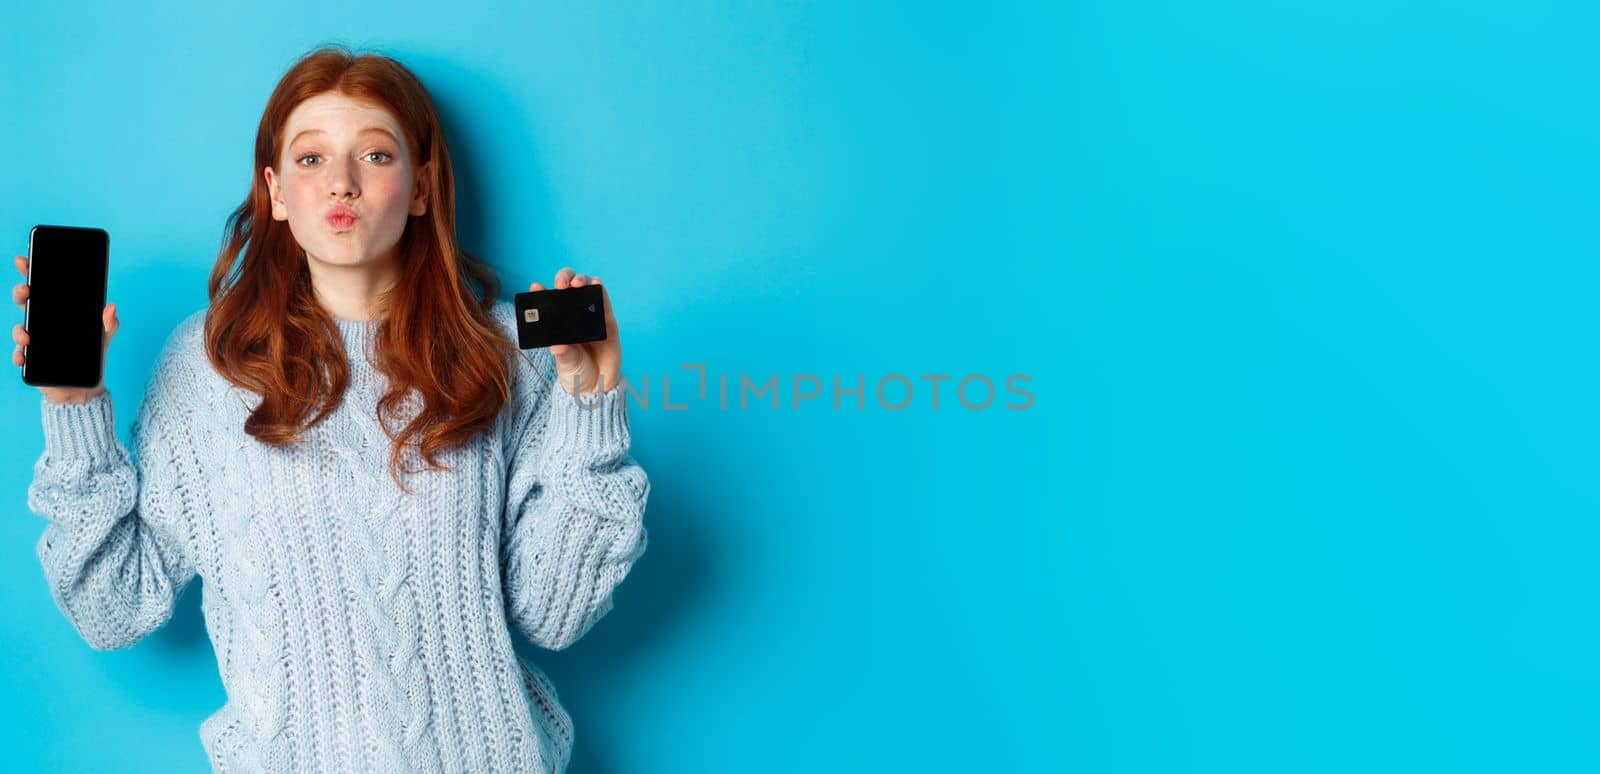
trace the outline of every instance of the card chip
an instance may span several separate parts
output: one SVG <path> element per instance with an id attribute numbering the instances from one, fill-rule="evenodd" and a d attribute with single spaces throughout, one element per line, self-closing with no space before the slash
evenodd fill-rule
<path id="1" fill-rule="evenodd" d="M 539 310 L 536 308 L 530 308 L 525 310 L 524 317 L 525 322 L 530 323 L 538 322 L 539 318 Z"/>

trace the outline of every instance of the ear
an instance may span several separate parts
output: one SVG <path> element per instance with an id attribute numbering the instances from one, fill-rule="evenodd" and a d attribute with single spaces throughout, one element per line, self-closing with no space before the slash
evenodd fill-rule
<path id="1" fill-rule="evenodd" d="M 431 178 L 432 160 L 421 166 L 415 174 L 414 190 L 408 213 L 413 216 L 421 216 L 426 214 L 427 209 L 429 181 Z"/>
<path id="2" fill-rule="evenodd" d="M 281 187 L 271 166 L 266 166 L 263 172 L 268 187 L 269 197 L 271 202 L 272 216 L 274 220 L 281 221 L 287 220 L 287 209 L 281 197 Z"/>

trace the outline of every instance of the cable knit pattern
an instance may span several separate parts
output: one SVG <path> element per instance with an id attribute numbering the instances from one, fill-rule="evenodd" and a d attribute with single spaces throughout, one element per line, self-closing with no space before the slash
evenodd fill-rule
<path id="1" fill-rule="evenodd" d="M 176 600 L 194 577 L 204 578 L 202 606 L 228 701 L 200 725 L 200 738 L 214 772 L 563 772 L 570 762 L 575 733 L 550 678 L 512 650 L 510 627 L 545 649 L 568 648 L 612 609 L 612 593 L 645 550 L 649 479 L 629 454 L 630 435 L 623 390 L 574 397 L 559 386 L 548 350 L 524 351 L 513 372 L 513 398 L 491 429 L 440 457 L 452 470 L 405 473 L 406 493 L 389 477 L 389 441 L 375 413 L 387 383 L 370 358 L 377 322 L 339 320 L 338 330 L 351 362 L 351 383 L 337 409 L 299 444 L 271 448 L 243 434 L 243 422 L 259 398 L 222 380 L 204 355 L 202 309 L 184 320 L 168 339 L 144 393 L 127 448 L 117 440 L 110 393 L 81 404 L 41 403 L 45 445 L 28 492 L 29 508 L 47 521 L 36 549 L 53 599 L 88 645 L 103 651 L 130 646 L 169 621 Z M 515 337 L 512 304 L 500 300 L 492 312 L 507 337 Z M 415 393 L 403 410 L 418 411 Z"/>

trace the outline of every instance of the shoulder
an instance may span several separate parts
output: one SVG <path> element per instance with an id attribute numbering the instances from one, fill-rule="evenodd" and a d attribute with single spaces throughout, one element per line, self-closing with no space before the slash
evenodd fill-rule
<path id="1" fill-rule="evenodd" d="M 177 324 L 167 335 L 161 347 L 156 364 L 157 368 L 163 371 L 191 370 L 197 363 L 206 362 L 204 326 L 208 308 L 201 308 L 190 313 L 182 319 Z"/>
<path id="2" fill-rule="evenodd" d="M 512 341 L 516 341 L 515 307 L 513 303 L 504 299 L 496 299 L 490 311 L 491 316 L 504 332 L 511 336 Z"/>
<path id="3" fill-rule="evenodd" d="M 201 308 L 186 315 L 167 334 L 155 360 L 146 390 L 148 395 L 158 395 L 169 400 L 177 400 L 196 396 L 210 386 L 209 382 L 217 381 L 207 378 L 215 374 L 209 363 L 205 348 L 205 324 L 208 308 Z"/>
<path id="4" fill-rule="evenodd" d="M 192 312 L 179 322 L 169 334 L 164 349 L 166 351 L 198 350 L 203 351 L 204 347 L 204 332 L 206 317 L 209 312 L 209 308 L 202 308 Z"/>

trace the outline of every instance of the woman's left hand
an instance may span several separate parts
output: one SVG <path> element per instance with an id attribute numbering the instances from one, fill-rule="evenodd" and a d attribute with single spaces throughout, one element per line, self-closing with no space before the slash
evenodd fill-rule
<path id="1" fill-rule="evenodd" d="M 605 313 L 606 338 L 599 341 L 553 345 L 548 348 L 556 360 L 559 380 L 568 393 L 575 394 L 610 391 L 620 381 L 621 351 L 620 340 L 608 291 L 602 286 L 601 290 Z M 564 267 L 557 272 L 554 281 L 554 288 L 560 290 L 592 284 L 601 285 L 600 278 L 577 273 L 570 267 Z M 541 283 L 535 282 L 530 286 L 529 291 L 545 290 Z"/>

